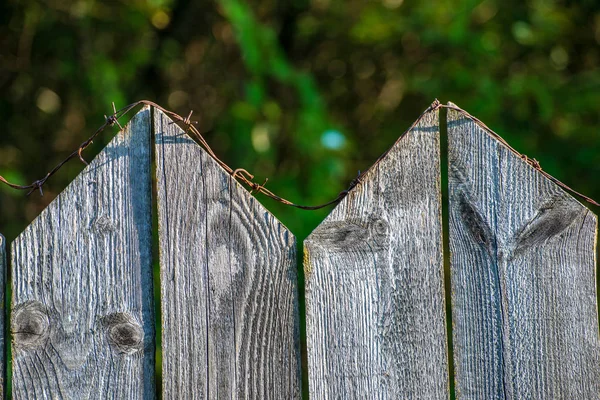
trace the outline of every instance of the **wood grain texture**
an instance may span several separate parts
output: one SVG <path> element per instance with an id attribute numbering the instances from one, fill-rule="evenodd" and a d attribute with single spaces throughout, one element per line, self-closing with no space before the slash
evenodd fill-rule
<path id="1" fill-rule="evenodd" d="M 13 336 L 13 396 L 17 399 L 91 399 L 100 398 L 145 399 L 154 397 L 154 325 L 151 250 L 151 203 L 150 154 L 151 121 L 150 108 L 144 108 L 132 120 L 84 170 L 35 220 L 12 244 L 12 306 L 11 329 Z"/>
<path id="2" fill-rule="evenodd" d="M 6 316 L 5 303 L 5 296 L 6 274 L 7 269 L 6 244 L 5 238 L 0 233 L 0 399 L 5 399 L 6 367 L 6 355 L 5 351 L 6 347 L 5 340 L 5 320 Z"/>
<path id="3" fill-rule="evenodd" d="M 600 399 L 600 350 L 595 279 L 595 252 L 597 219 L 595 215 L 470 120 L 451 110 L 448 114 L 449 154 L 450 236 L 454 346 L 457 399 Z"/>
<path id="4" fill-rule="evenodd" d="M 368 171 L 365 179 L 352 190 L 305 242 L 305 259 L 309 390 L 312 399 L 448 399 L 447 351 L 443 273 L 438 111 L 427 113 L 419 123 L 399 140 L 385 157 Z"/>
<path id="5" fill-rule="evenodd" d="M 167 398 L 230 399 L 300 399 L 299 327 L 298 320 L 295 237 L 160 110 L 154 110 L 155 124 L 162 304 L 163 396 Z"/>

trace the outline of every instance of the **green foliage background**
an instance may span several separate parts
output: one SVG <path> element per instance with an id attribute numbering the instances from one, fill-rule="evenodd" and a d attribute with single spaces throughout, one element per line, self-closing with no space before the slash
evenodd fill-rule
<path id="1" fill-rule="evenodd" d="M 297 203 L 314 204 L 333 199 L 361 170 L 367 169 L 435 98 L 454 102 L 478 117 L 520 151 L 538 159 L 544 169 L 577 190 L 600 199 L 600 37 L 600 3 L 593 1 L 508 0 L 504 1 L 326 0 L 247 1 L 136 0 L 107 2 L 88 0 L 10 0 L 0 3 L 0 174 L 17 183 L 28 183 L 43 176 L 99 126 L 115 101 L 118 107 L 146 97 L 185 116 L 191 108 L 215 150 L 232 168 L 244 167 L 261 179 L 269 177 L 269 189 Z M 44 197 L 31 196 L 0 186 L 0 230 L 10 242 L 84 167 L 74 160 L 46 184 Z M 296 234 L 300 244 L 329 211 L 301 211 L 264 199 L 260 200 Z M 112 138 L 108 133 L 87 152 L 88 160 Z"/>

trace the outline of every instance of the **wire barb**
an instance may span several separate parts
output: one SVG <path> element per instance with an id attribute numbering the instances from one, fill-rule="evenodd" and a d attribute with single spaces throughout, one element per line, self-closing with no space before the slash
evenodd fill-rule
<path id="1" fill-rule="evenodd" d="M 112 102 L 113 110 L 113 114 L 109 116 L 105 115 L 104 115 L 106 122 L 107 125 L 112 126 L 116 125 L 119 126 L 120 130 L 123 130 L 123 127 L 119 124 L 118 120 L 116 107 L 114 102 Z"/>
<path id="2" fill-rule="evenodd" d="M 349 189 L 351 189 L 353 188 L 362 182 L 364 178 L 364 174 L 359 170 L 358 169 L 358 173 L 356 177 L 350 182 Z"/>
<path id="3" fill-rule="evenodd" d="M 252 189 L 250 193 L 259 192 L 265 190 L 265 187 L 268 181 L 268 179 L 267 177 L 262 185 L 257 183 L 252 182 L 252 186 L 251 184 Z"/>
<path id="4" fill-rule="evenodd" d="M 82 151 L 85 149 L 81 147 L 78 150 L 78 156 L 81 162 L 86 166 L 90 165 L 89 164 L 83 157 L 82 155 Z"/>
<path id="5" fill-rule="evenodd" d="M 193 124 L 198 124 L 198 121 L 191 121 L 191 117 L 193 113 L 193 110 L 190 110 L 190 112 L 188 116 L 182 121 L 186 126 L 189 126 Z"/>
<path id="6" fill-rule="evenodd" d="M 43 185 L 44 185 L 46 181 L 51 175 L 49 172 L 44 178 L 36 181 L 32 183 L 31 188 L 27 194 L 27 196 L 31 195 L 34 191 L 39 190 L 41 196 L 43 197 Z"/>
<path id="7" fill-rule="evenodd" d="M 542 171 L 542 168 L 539 162 L 539 161 L 534 158 L 530 158 L 526 155 L 525 154 L 521 154 L 521 157 L 526 163 L 534 168 L 539 171 Z"/>
<path id="8" fill-rule="evenodd" d="M 231 174 L 234 179 L 239 178 L 243 179 L 244 180 L 251 181 L 254 179 L 254 175 L 253 175 L 246 170 L 242 168 L 237 168 L 239 169 L 234 170 Z"/>

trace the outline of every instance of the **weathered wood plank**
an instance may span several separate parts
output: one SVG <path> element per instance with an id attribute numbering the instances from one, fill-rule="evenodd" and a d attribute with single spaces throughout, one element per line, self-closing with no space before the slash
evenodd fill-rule
<path id="1" fill-rule="evenodd" d="M 383 398 L 441 399 L 448 398 L 447 351 L 443 273 L 438 111 L 428 112 L 416 126 L 398 141 L 386 156 L 369 170 L 364 180 L 350 192 L 325 220 L 305 241 L 305 260 L 309 388 L 311 399 L 341 398 Z"/>
<path id="2" fill-rule="evenodd" d="M 21 399 L 46 398 L 84 399 L 95 398 L 145 399 L 154 397 L 154 328 L 151 249 L 151 214 L 150 145 L 151 129 L 150 108 L 144 108 L 131 121 L 90 164 L 36 219 L 12 244 L 13 293 L 11 327 L 13 338 L 13 396 Z"/>
<path id="3" fill-rule="evenodd" d="M 0 233 L 0 399 L 5 399 L 6 370 L 5 335 L 5 318 L 6 314 L 5 309 L 5 295 L 6 275 L 7 267 L 6 260 L 7 262 L 6 253 L 6 242 L 4 237 Z"/>
<path id="4" fill-rule="evenodd" d="M 297 299 L 296 244 L 294 236 L 161 111 L 154 110 L 155 125 L 162 306 L 163 396 L 167 398 L 223 399 L 228 398 L 266 399 L 292 399 L 300 397 L 299 340 Z"/>
<path id="5" fill-rule="evenodd" d="M 466 399 L 600 399 L 600 350 L 595 281 L 595 251 L 597 220 L 595 215 L 474 123 L 451 109 L 448 114 L 449 150 L 450 235 L 455 366 L 457 398 Z"/>

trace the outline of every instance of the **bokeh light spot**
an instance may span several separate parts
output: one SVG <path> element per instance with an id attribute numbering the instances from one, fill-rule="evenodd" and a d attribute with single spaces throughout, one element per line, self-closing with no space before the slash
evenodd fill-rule
<path id="1" fill-rule="evenodd" d="M 51 114 L 57 112 L 60 108 L 61 104 L 61 100 L 59 96 L 53 91 L 47 88 L 42 88 L 39 93 L 37 99 L 36 103 L 38 108 L 44 112 Z"/>
<path id="2" fill-rule="evenodd" d="M 162 10 L 157 10 L 152 16 L 151 21 L 153 26 L 160 30 L 164 29 L 169 25 L 170 21 L 170 17 L 166 12 Z"/>
<path id="3" fill-rule="evenodd" d="M 403 4 L 404 0 L 383 0 L 383 6 L 389 9 L 395 9 L 399 7 Z"/>
<path id="4" fill-rule="evenodd" d="M 473 9 L 473 17 L 474 21 L 478 24 L 484 24 L 490 20 L 496 15 L 498 11 L 498 7 L 494 0 L 485 0 Z"/>
<path id="5" fill-rule="evenodd" d="M 365 58 L 356 60 L 353 64 L 356 75 L 360 79 L 367 79 L 371 77 L 376 71 L 376 67 L 373 62 L 369 59 L 363 59 Z"/>
<path id="6" fill-rule="evenodd" d="M 176 90 L 169 95 L 168 99 L 168 103 L 171 108 L 176 109 L 185 105 L 188 101 L 188 94 L 185 92 L 180 90 Z"/>
<path id="7" fill-rule="evenodd" d="M 345 144 L 346 140 L 345 136 L 337 130 L 331 129 L 324 132 L 321 137 L 321 142 L 324 147 L 333 150 L 338 150 L 342 148 Z"/>
<path id="8" fill-rule="evenodd" d="M 565 69 L 569 62 L 569 56 L 567 52 L 564 47 L 560 46 L 555 46 L 551 51 L 550 58 L 554 67 L 558 70 Z"/>
<path id="9" fill-rule="evenodd" d="M 385 109 L 389 111 L 395 109 L 400 103 L 403 97 L 404 93 L 404 80 L 400 77 L 388 80 L 383 87 L 379 95 L 379 104 Z"/>
<path id="10" fill-rule="evenodd" d="M 80 111 L 75 109 L 71 109 L 65 117 L 65 126 L 69 131 L 74 132 L 78 132 L 84 129 L 86 124 L 85 118 L 84 114 Z"/>
<path id="11" fill-rule="evenodd" d="M 481 42 L 484 49 L 490 52 L 495 51 L 498 49 L 501 44 L 501 39 L 498 35 L 497 33 L 489 31 L 491 32 L 489 32 L 484 33 L 481 37 Z"/>
<path id="12" fill-rule="evenodd" d="M 195 40 L 189 44 L 185 51 L 185 56 L 188 63 L 193 65 L 198 64 L 202 61 L 208 46 L 206 41 L 202 40 Z"/>
<path id="13" fill-rule="evenodd" d="M 340 78 L 344 76 L 346 72 L 346 65 L 342 60 L 336 59 L 330 62 L 328 66 L 328 72 L 331 77 L 335 79 L 336 79 Z"/>
<path id="14" fill-rule="evenodd" d="M 253 129 L 251 134 L 251 138 L 252 144 L 254 148 L 257 152 L 264 152 L 268 151 L 271 145 L 269 135 L 269 128 L 268 124 L 262 123 L 258 123 Z"/>
<path id="15" fill-rule="evenodd" d="M 532 44 L 534 41 L 534 35 L 530 25 L 523 21 L 519 21 L 514 23 L 512 27 L 512 31 L 513 35 L 518 43 L 527 45 L 528 44 Z"/>

